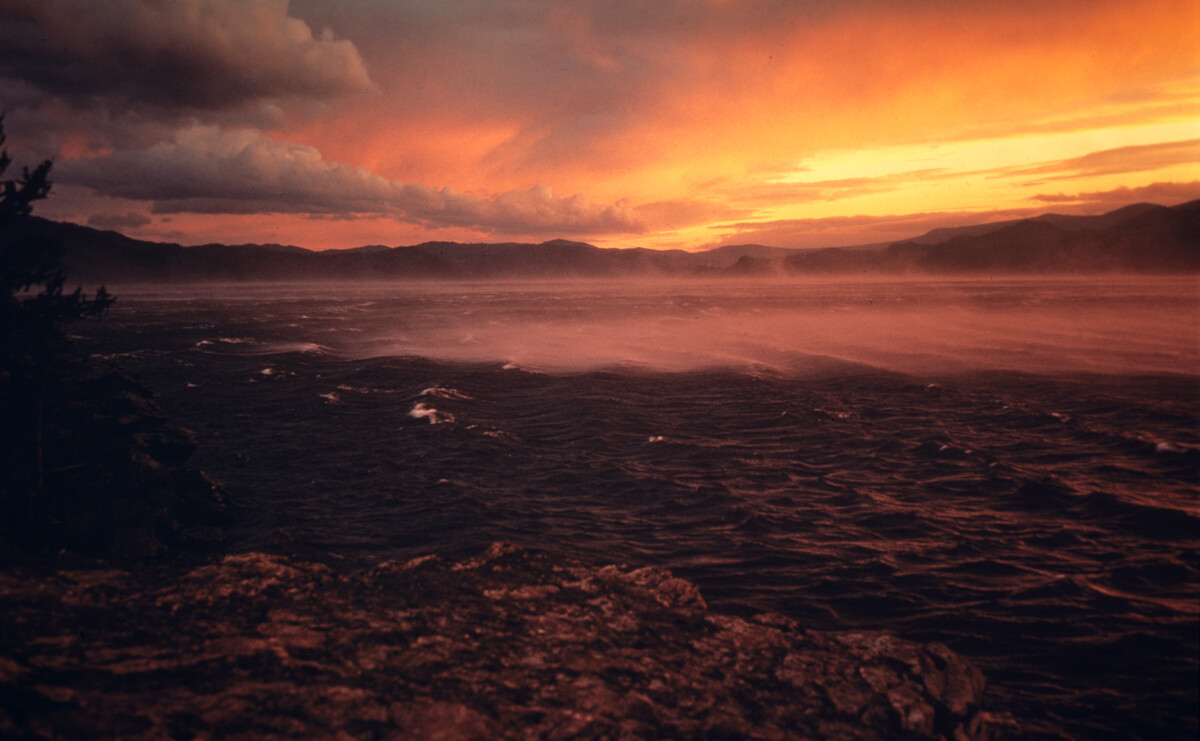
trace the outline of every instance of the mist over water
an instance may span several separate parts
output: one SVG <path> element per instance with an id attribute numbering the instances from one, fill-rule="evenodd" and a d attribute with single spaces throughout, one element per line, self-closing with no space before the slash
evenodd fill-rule
<path id="1" fill-rule="evenodd" d="M 1200 672 L 1200 290 L 1195 279 L 1087 279 L 823 282 L 740 281 L 348 284 L 116 288 L 119 302 L 104 322 L 76 325 L 98 353 L 140 374 L 180 423 L 197 431 L 201 444 L 192 461 L 227 486 L 240 511 L 231 546 L 349 563 L 421 555 L 472 556 L 497 539 L 599 562 L 663 565 L 698 584 L 713 609 L 736 612 L 779 611 L 814 629 L 882 629 L 920 640 L 938 640 L 981 663 L 999 707 L 1015 712 L 1034 738 L 1196 738 Z"/>
<path id="2" fill-rule="evenodd" d="M 512 363 L 526 369 L 556 372 L 621 367 L 670 372 L 710 368 L 761 369 L 792 376 L 861 367 L 915 374 L 1002 370 L 1041 373 L 1190 373 L 1200 366 L 1200 289 L 1194 279 L 1066 279 L 1038 280 L 898 280 L 867 282 L 717 281 L 566 281 L 555 283 L 412 283 L 401 286 L 340 284 L 269 287 L 213 286 L 203 291 L 224 303 L 261 305 L 264 321 L 282 311 L 294 329 L 312 329 L 307 341 L 345 357 L 412 356 L 451 361 Z M 126 304 L 140 299 L 136 287 L 126 295 Z M 166 298 L 156 290 L 146 298 Z"/>

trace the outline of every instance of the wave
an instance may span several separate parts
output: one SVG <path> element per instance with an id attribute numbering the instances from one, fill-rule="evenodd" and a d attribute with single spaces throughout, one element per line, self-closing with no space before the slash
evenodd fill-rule
<path id="1" fill-rule="evenodd" d="M 452 423 L 456 420 L 452 414 L 440 411 L 435 408 L 428 406 L 425 403 L 417 402 L 408 413 L 408 416 L 417 419 L 425 419 L 431 424 L 435 425 L 440 424 Z"/>
<path id="2" fill-rule="evenodd" d="M 984 371 L 1036 373 L 1168 374 L 1195 375 L 1200 359 L 1195 333 L 1200 298 L 1187 284 L 1129 280 L 1128 284 L 1076 282 L 1029 281 L 896 281 L 856 284 L 745 283 L 736 285 L 596 283 L 547 287 L 538 284 L 382 286 L 363 288 L 310 288 L 310 295 L 281 297 L 263 288 L 270 310 L 266 312 L 251 287 L 223 301 L 139 302 L 137 311 L 158 310 L 160 319 L 205 337 L 192 345 L 202 352 L 265 354 L 291 352 L 327 354 L 354 359 L 417 356 L 447 362 L 498 363 L 512 370 L 555 373 L 613 369 L 628 372 L 728 369 L 749 375 L 806 377 L 879 371 L 934 378 Z M 135 322 L 131 315 L 118 316 L 117 321 Z"/>
<path id="3" fill-rule="evenodd" d="M 436 386 L 424 388 L 420 393 L 421 396 L 432 396 L 437 398 L 453 400 L 470 400 L 472 397 L 452 388 L 447 388 Z"/>
<path id="4" fill-rule="evenodd" d="M 495 540 L 512 540 L 562 553 L 675 567 L 700 584 L 710 604 L 724 610 L 782 611 L 814 629 L 850 621 L 862 629 L 886 627 L 960 645 L 989 662 L 997 699 L 1074 737 L 1105 736 L 1088 728 L 1127 729 L 1110 737 L 1195 737 L 1196 637 L 1194 615 L 1200 536 L 1200 445 L 1194 350 L 1179 344 L 1190 330 L 1176 315 L 1144 313 L 1120 297 L 1108 308 L 1105 288 L 996 284 L 929 287 L 958 296 L 953 302 L 907 287 L 770 288 L 757 295 L 639 295 L 633 290 L 538 292 L 389 288 L 394 294 L 353 312 L 339 311 L 353 296 L 300 297 L 289 307 L 160 305 L 80 330 L 104 335 L 101 351 L 114 354 L 144 345 L 173 351 L 121 358 L 163 394 L 164 407 L 200 434 L 196 463 L 237 492 L 246 510 L 237 545 L 328 551 L 374 559 L 430 553 L 467 555 Z M 1182 661 L 1185 675 L 1141 670 L 1140 657 L 1106 650 L 1103 641 L 1140 632 L 1160 636 L 1144 660 L 1159 667 Z M 877 291 L 901 293 L 920 309 L 891 319 L 865 303 Z M 1094 663 L 1087 673 L 1055 658 L 1069 644 Z M 1181 730 L 1172 736 L 1133 727 L 1150 716 Z M 220 327 L 195 328 L 200 309 Z M 217 337 L 256 338 L 256 342 L 220 343 Z"/>

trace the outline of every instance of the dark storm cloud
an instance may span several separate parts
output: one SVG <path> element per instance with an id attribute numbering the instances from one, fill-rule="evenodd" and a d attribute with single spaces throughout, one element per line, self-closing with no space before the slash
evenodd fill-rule
<path id="1" fill-rule="evenodd" d="M 210 213 L 214 214 L 299 213 L 338 216 L 387 216 L 435 227 L 462 226 L 513 234 L 597 234 L 638 232 L 644 228 L 641 217 L 624 202 L 601 207 L 580 194 L 560 199 L 544 185 L 489 197 L 391 181 L 363 169 L 325 160 L 315 148 L 277 140 L 250 129 L 227 131 L 212 126 L 198 126 L 179 132 L 172 141 L 137 150 L 121 150 L 105 156 L 65 161 L 56 171 L 61 182 L 88 187 L 102 195 L 152 202 L 154 213 Z"/>
<path id="2" fill-rule="evenodd" d="M 724 79 L 737 88 L 736 70 L 728 69 L 725 51 L 747 39 L 758 38 L 765 47 L 780 42 L 789 29 L 859 2 L 782 2 L 728 3 L 715 0 L 666 0 L 650 3 L 627 0 L 582 0 L 570 3 L 499 0 L 416 1 L 403 3 L 351 0 L 335 4 L 317 0 L 295 0 L 292 11 L 316 24 L 327 25 L 356 42 L 372 60 L 386 61 L 371 70 L 383 86 L 396 93 L 391 99 L 395 117 L 411 116 L 411 101 L 421 101 L 421 111 L 439 111 L 451 119 L 518 121 L 519 130 L 480 164 L 503 176 L 566 162 L 596 170 L 611 171 L 635 164 L 643 153 L 616 145 L 631 126 L 657 115 L 674 116 L 674 94 L 692 84 Z"/>
<path id="3" fill-rule="evenodd" d="M 352 42 L 314 33 L 305 22 L 289 16 L 286 0 L 0 0 L 0 77 L 19 80 L 76 103 L 133 103 L 168 108 L 223 110 L 262 100 L 293 97 L 322 98 L 360 91 L 372 87 L 363 61 Z"/>

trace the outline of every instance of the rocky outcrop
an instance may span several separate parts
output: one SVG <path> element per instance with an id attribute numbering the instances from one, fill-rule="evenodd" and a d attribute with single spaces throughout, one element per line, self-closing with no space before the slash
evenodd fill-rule
<path id="1" fill-rule="evenodd" d="M 498 545 L 476 560 L 455 564 L 432 558 L 347 571 L 261 554 L 234 555 L 187 571 L 0 573 L 0 736 L 28 738 L 94 736 L 133 738 L 193 737 L 596 738 L 677 738 L 982 739 L 1011 727 L 981 710 L 985 681 L 979 670 L 939 644 L 918 645 L 879 633 L 816 633 L 776 614 L 745 619 L 710 613 L 696 587 L 659 568 L 590 567 L 557 561 L 549 555 Z"/>
<path id="2" fill-rule="evenodd" d="M 42 558 L 64 551 L 90 557 L 135 560 L 170 554 L 220 541 L 231 517 L 221 491 L 202 473 L 185 465 L 197 444 L 192 433 L 174 424 L 154 402 L 152 394 L 127 374 L 101 364 L 63 356 L 35 378 L 0 377 L 0 408 L 7 418 L 0 440 L 0 560 L 9 562 Z"/>

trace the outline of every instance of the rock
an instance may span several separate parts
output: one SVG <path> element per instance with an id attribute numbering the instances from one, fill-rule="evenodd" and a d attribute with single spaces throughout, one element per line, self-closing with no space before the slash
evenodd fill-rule
<path id="1" fill-rule="evenodd" d="M 221 539 L 231 517 L 221 489 L 185 462 L 197 445 L 194 434 L 173 424 L 138 382 L 122 372 L 92 362 L 63 360 L 47 378 L 41 405 L 19 399 L 23 388 L 0 386 L 0 408 L 14 415 L 2 434 L 0 450 L 0 555 L 5 561 L 43 559 L 63 550 L 84 556 L 128 560 L 152 558 L 186 549 L 203 550 L 207 544 Z M 34 432 L 38 418 L 43 420 L 40 437 Z"/>
<path id="2" fill-rule="evenodd" d="M 494 546 L 481 557 L 453 565 L 433 557 L 346 571 L 258 553 L 233 555 L 187 570 L 0 572 L 0 719 L 5 735 L 38 738 L 77 734 L 147 738 L 178 736 L 481 738 L 710 738 L 985 739 L 1014 730 L 1006 716 L 983 710 L 984 679 L 979 670 L 940 644 L 920 645 L 879 633 L 823 633 L 803 630 L 781 615 L 762 615 L 747 619 L 710 613 L 695 587 L 660 568 L 591 567 L 508 546 Z"/>

